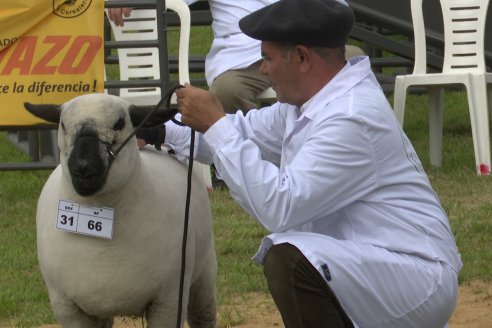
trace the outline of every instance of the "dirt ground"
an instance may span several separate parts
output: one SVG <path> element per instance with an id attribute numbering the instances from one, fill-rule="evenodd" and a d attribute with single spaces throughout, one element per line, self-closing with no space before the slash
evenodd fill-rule
<path id="1" fill-rule="evenodd" d="M 457 307 L 449 323 L 449 328 L 492 328 L 492 283 L 487 284 L 480 282 L 476 282 L 460 286 Z M 283 327 L 282 322 L 273 302 L 269 298 L 256 296 L 247 301 L 256 305 L 252 305 L 244 306 L 245 310 L 245 317 L 248 318 L 245 323 L 234 327 L 247 328 L 262 328 Z M 120 328 L 127 328 L 124 325 Z"/>
<path id="2" fill-rule="evenodd" d="M 480 282 L 475 282 L 460 286 L 457 307 L 449 323 L 450 328 L 492 328 L 492 284 L 488 284 Z M 270 298 L 263 295 L 255 294 L 246 296 L 243 304 L 234 305 L 234 311 L 241 312 L 241 315 L 244 319 L 244 323 L 230 327 L 247 328 L 263 328 L 282 327 L 282 322 L 274 304 Z M 126 318 L 116 320 L 115 328 L 138 328 L 142 327 L 141 320 L 133 320 Z M 219 309 L 219 315 L 228 315 L 232 310 L 230 309 Z M 57 325 L 44 325 L 37 328 L 61 328 Z"/>
<path id="3" fill-rule="evenodd" d="M 450 328 L 492 328 L 492 283 L 487 284 L 479 281 L 460 286 L 457 307 L 449 323 Z M 227 308 L 219 308 L 219 316 L 228 316 L 232 313 L 239 313 L 244 320 L 242 324 L 229 327 L 248 328 L 269 328 L 282 327 L 282 322 L 274 304 L 270 298 L 261 294 L 252 294 L 246 296 L 242 301 L 238 301 L 238 304 L 233 306 L 233 309 Z M 115 328 L 139 328 L 143 326 L 141 320 L 133 320 L 126 318 L 119 318 L 115 324 Z M 55 325 L 44 325 L 37 328 L 58 328 L 61 326 Z"/>

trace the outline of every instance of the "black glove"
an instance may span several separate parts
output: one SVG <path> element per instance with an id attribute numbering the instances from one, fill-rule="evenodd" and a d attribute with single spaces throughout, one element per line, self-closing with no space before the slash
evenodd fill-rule
<path id="1" fill-rule="evenodd" d="M 141 139 L 145 141 L 146 144 L 153 144 L 156 149 L 157 150 L 161 151 L 161 145 L 164 143 L 166 131 L 165 130 L 165 125 L 161 125 L 156 127 L 150 128 L 141 128 L 136 131 L 135 135 L 137 139 Z"/>

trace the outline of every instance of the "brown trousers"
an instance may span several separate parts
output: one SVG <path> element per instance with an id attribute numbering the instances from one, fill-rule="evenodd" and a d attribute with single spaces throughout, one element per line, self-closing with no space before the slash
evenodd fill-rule
<path id="1" fill-rule="evenodd" d="M 246 112 L 250 109 L 259 107 L 257 103 L 256 96 L 261 92 L 270 87 L 270 83 L 267 76 L 260 74 L 259 68 L 261 64 L 261 60 L 247 67 L 248 68 L 227 71 L 216 77 L 208 90 L 217 96 L 227 113 L 234 113 L 239 110 Z"/>
<path id="2" fill-rule="evenodd" d="M 326 282 L 320 274 L 296 247 L 287 243 L 272 246 L 265 257 L 264 272 L 270 292 L 279 310 L 286 328 L 337 328 L 354 327 Z"/>

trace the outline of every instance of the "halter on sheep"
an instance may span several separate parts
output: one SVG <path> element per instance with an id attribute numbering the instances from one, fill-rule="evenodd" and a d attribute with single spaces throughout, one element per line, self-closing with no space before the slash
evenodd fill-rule
<path id="1" fill-rule="evenodd" d="M 79 97 L 61 106 L 45 105 L 34 105 L 26 104 L 26 108 L 34 114 L 51 122 L 58 122 L 61 114 L 59 142 L 62 153 L 61 160 L 62 164 L 68 165 L 73 186 L 79 195 L 91 199 L 100 194 L 110 193 L 113 187 L 106 185 L 109 174 L 109 167 L 118 153 L 132 137 L 134 132 L 121 143 L 121 140 L 125 130 L 128 135 L 128 127 L 124 127 L 127 119 L 116 114 L 113 115 L 113 123 L 108 125 L 107 120 L 98 120 L 91 118 L 91 114 L 80 114 L 73 109 L 82 106 L 78 109 L 84 111 L 91 111 L 98 113 L 90 106 L 104 108 L 104 102 L 108 102 L 107 106 L 125 105 L 120 98 L 107 95 L 92 95 Z M 175 115 L 164 109 L 145 106 L 146 107 L 128 106 L 128 113 L 134 125 L 149 127 L 158 125 Z M 105 144 L 106 158 L 99 158 L 103 163 L 94 167 L 88 167 L 90 163 L 85 163 L 87 154 L 82 154 L 90 149 L 97 152 L 100 143 Z M 64 127 L 63 113 L 66 108 L 74 118 L 67 116 L 71 126 Z M 207 327 L 212 325 L 210 321 L 206 324 L 201 325 L 197 324 L 196 327 Z M 99 172 L 101 167 L 104 167 L 104 160 L 106 164 L 106 169 L 103 174 Z M 118 150 L 114 154 L 111 147 L 119 145 Z M 71 133 L 78 131 L 75 135 L 68 134 L 65 128 L 70 129 Z M 106 129 L 102 129 L 95 124 L 107 125 Z M 81 116 L 86 117 L 80 122 L 76 120 Z M 185 242 L 187 238 L 186 233 L 183 242 L 185 252 Z M 178 327 L 181 316 L 178 310 Z M 96 97 L 97 102 L 92 101 L 90 97 Z M 145 123 L 144 117 L 148 117 L 148 121 Z M 52 114 L 58 111 L 58 116 Z M 181 267 L 184 268 L 184 261 Z M 179 302 L 179 309 L 182 304 Z M 116 172 L 113 176 L 119 174 Z M 97 126 L 92 126 L 91 123 Z"/>
<path id="2" fill-rule="evenodd" d="M 136 130 L 142 127 L 156 127 L 173 118 L 177 111 L 176 109 L 162 108 L 159 105 L 155 106 L 138 106 L 132 105 L 128 109 L 132 123 L 137 126 L 120 145 L 116 151 L 113 151 L 113 143 L 107 142 L 100 139 L 97 135 L 96 131 L 91 131 L 90 125 L 79 132 L 79 136 L 75 139 L 86 138 L 93 138 L 106 146 L 106 150 L 108 154 L 108 165 L 104 176 L 104 180 L 110 168 L 117 155 L 128 142 L 134 137 Z M 51 123 L 60 123 L 61 106 L 52 104 L 31 104 L 26 101 L 25 107 L 30 113 Z M 123 129 L 125 122 L 120 119 L 114 123 L 114 131 Z M 85 196 L 87 196 L 99 190 L 95 189 Z M 64 129 L 63 122 L 60 128 Z"/>
<path id="3" fill-rule="evenodd" d="M 115 151 L 112 150 L 113 145 L 100 139 L 95 137 L 102 144 L 106 145 L 106 149 L 109 156 L 108 164 L 105 175 L 106 176 L 114 160 L 118 154 L 135 135 L 137 131 L 143 127 L 153 127 L 159 125 L 171 119 L 177 124 L 182 125 L 179 121 L 174 120 L 174 116 L 178 113 L 178 109 L 169 107 L 172 94 L 179 88 L 184 86 L 178 85 L 169 90 L 167 93 L 156 106 L 137 106 L 133 105 L 130 109 L 131 116 L 133 125 L 137 124 L 133 131 Z M 25 102 L 25 107 L 30 113 L 52 123 L 59 123 L 59 117 L 53 116 L 49 111 L 53 106 L 58 107 L 58 105 L 35 105 Z M 114 127 L 118 129 L 123 127 L 124 123 L 121 119 L 116 122 Z M 158 124 L 152 124 L 151 116 L 154 119 L 158 118 Z M 192 156 L 190 156 L 190 170 L 192 167 Z M 161 106 L 165 101 L 166 107 Z M 192 139 L 194 136 L 193 131 L 192 133 Z"/>

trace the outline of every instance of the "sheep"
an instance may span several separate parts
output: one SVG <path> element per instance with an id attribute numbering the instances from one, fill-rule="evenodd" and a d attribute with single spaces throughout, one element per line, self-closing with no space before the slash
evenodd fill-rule
<path id="1" fill-rule="evenodd" d="M 36 216 L 38 257 L 41 273 L 48 291 L 51 306 L 57 320 L 64 328 L 112 327 L 114 316 L 145 316 L 149 327 L 176 327 L 181 266 L 181 255 L 187 182 L 187 168 L 167 153 L 148 150 L 139 151 L 134 136 L 112 161 L 110 151 L 117 149 L 151 108 L 134 106 L 122 98 L 106 94 L 89 94 L 76 97 L 60 105 L 37 105 L 25 103 L 26 109 L 34 115 L 53 123 L 58 123 L 58 144 L 60 152 L 60 163 L 47 180 L 39 197 Z M 190 327 L 215 327 L 216 309 L 216 274 L 217 268 L 213 237 L 211 208 L 207 191 L 201 180 L 193 178 L 189 221 L 181 322 L 187 317 Z M 169 118 L 166 111 L 159 110 L 149 119 L 150 125 L 161 124 Z M 63 230 L 74 229 L 74 207 L 79 209 L 79 234 Z M 101 223 L 108 222 L 99 210 L 106 215 L 113 213 L 112 233 Z M 94 235 L 83 235 L 89 231 Z"/>

